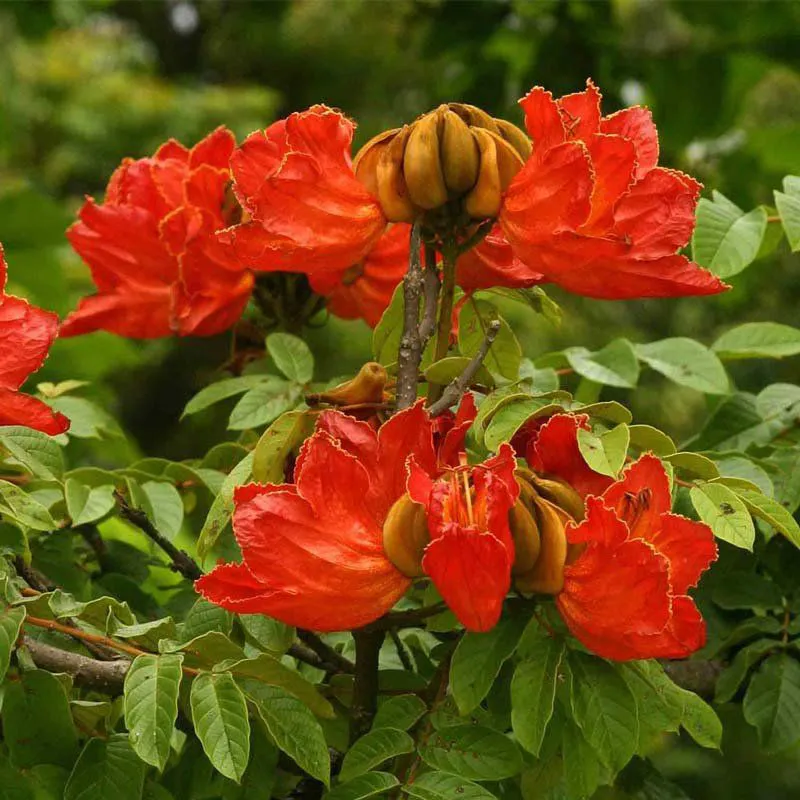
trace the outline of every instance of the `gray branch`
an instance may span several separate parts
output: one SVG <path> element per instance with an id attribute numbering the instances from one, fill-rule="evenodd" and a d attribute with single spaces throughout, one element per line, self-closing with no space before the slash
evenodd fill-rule
<path id="1" fill-rule="evenodd" d="M 424 279 L 423 271 L 420 259 L 421 223 L 417 220 L 413 225 L 410 238 L 409 267 L 403 281 L 404 307 L 404 326 L 398 354 L 398 370 L 397 379 L 396 410 L 400 411 L 413 405 L 417 398 L 418 373 L 423 348 L 420 333 L 419 311 Z"/>

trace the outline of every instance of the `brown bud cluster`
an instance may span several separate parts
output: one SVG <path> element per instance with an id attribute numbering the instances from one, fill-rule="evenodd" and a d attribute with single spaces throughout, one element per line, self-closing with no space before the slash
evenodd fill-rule
<path id="1" fill-rule="evenodd" d="M 512 574 L 516 588 L 525 594 L 558 594 L 563 587 L 565 565 L 578 555 L 575 547 L 568 545 L 565 530 L 569 522 L 582 520 L 584 515 L 584 504 L 577 492 L 565 482 L 540 476 L 527 469 L 518 469 L 516 475 L 520 491 L 520 497 L 508 516 L 515 547 L 515 559 L 512 569 Z"/>
<path id="2" fill-rule="evenodd" d="M 353 164 L 356 175 L 379 200 L 386 218 L 392 222 L 411 222 L 420 215 L 448 206 L 476 220 L 494 217 L 499 213 L 502 194 L 531 153 L 531 142 L 521 130 L 509 122 L 491 117 L 479 108 L 466 104 L 450 103 L 420 117 L 410 125 L 383 132 L 368 142 L 358 153 Z"/>

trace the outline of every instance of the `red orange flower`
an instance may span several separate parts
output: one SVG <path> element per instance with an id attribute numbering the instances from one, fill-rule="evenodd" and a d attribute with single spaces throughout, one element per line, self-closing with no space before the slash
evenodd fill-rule
<path id="1" fill-rule="evenodd" d="M 229 223 L 224 214 L 226 188 L 230 182 L 229 161 L 235 142 L 232 132 L 220 127 L 190 150 L 173 140 L 162 146 L 153 157 L 124 161 L 110 180 L 103 205 L 89 198 L 79 212 L 80 220 L 67 231 L 70 243 L 91 269 L 98 293 L 80 301 L 79 308 L 67 317 L 61 330 L 64 336 L 79 335 L 101 329 L 129 337 L 150 338 L 172 335 L 211 335 L 227 329 L 238 320 L 250 296 L 254 278 L 214 234 Z"/>
<path id="2" fill-rule="evenodd" d="M 705 624 L 694 602 L 687 593 L 718 554 L 712 530 L 704 524 L 670 513 L 671 497 L 667 475 L 661 462 L 653 455 L 644 455 L 626 470 L 621 480 L 612 484 L 602 497 L 588 497 L 586 520 L 567 529 L 569 544 L 585 544 L 585 551 L 565 569 L 563 590 L 556 599 L 557 606 L 571 631 L 587 648 L 604 657 L 620 661 L 645 658 L 682 658 L 702 647 L 705 641 Z"/>
<path id="3" fill-rule="evenodd" d="M 41 400 L 18 391 L 27 378 L 41 367 L 58 332 L 58 318 L 53 314 L 32 306 L 24 300 L 5 294 L 7 268 L 2 247 L 0 245 L 0 425 L 17 425 L 26 426 L 51 435 L 63 433 L 69 426 L 69 420 L 63 415 L 54 411 Z"/>

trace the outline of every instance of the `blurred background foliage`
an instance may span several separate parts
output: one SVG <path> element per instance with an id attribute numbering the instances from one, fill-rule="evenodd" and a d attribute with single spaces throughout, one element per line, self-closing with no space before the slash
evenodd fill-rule
<path id="1" fill-rule="evenodd" d="M 800 2 L 639 0 L 487 0 L 478 3 L 437 0 L 310 0 L 236 1 L 33 0 L 0 3 L 0 235 L 10 266 L 11 290 L 64 315 L 90 287 L 88 272 L 67 246 L 64 233 L 85 193 L 101 196 L 110 173 L 124 156 L 145 156 L 172 135 L 190 145 L 220 123 L 230 126 L 240 137 L 289 112 L 322 102 L 341 108 L 359 122 L 357 143 L 451 99 L 475 103 L 494 115 L 520 122 L 516 100 L 537 83 L 559 95 L 581 89 L 588 75 L 605 91 L 605 113 L 636 102 L 651 105 L 661 134 L 662 163 L 688 171 L 744 208 L 769 203 L 784 174 L 800 172 Z M 187 399 L 214 377 L 230 350 L 230 337 L 138 343 L 96 334 L 58 342 L 39 380 L 91 380 L 86 393 L 103 403 L 129 435 L 90 444 L 81 439 L 74 457 L 112 466 L 137 452 L 178 458 L 197 456 L 224 437 L 224 411 L 177 424 Z M 768 320 L 795 324 L 800 291 L 800 264 L 783 245 L 734 278 L 734 290 L 716 298 L 618 303 L 587 301 L 553 292 L 564 308 L 564 322 L 558 330 L 510 306 L 509 314 L 528 357 L 574 344 L 597 348 L 621 335 L 641 343 L 669 336 L 692 336 L 707 344 L 733 323 Z M 798 753 L 771 759 L 758 755 L 747 726 L 726 720 L 725 756 L 676 747 L 662 752 L 659 765 L 694 798 L 790 798 L 800 793 Z M 707 410 L 702 395 L 670 386 L 653 372 L 632 397 L 612 389 L 608 397 L 631 403 L 638 421 L 656 423 L 680 439 L 696 431 Z M 369 332 L 363 324 L 320 319 L 320 326 L 306 332 L 326 378 L 355 368 L 369 357 Z M 797 361 L 756 360 L 732 365 L 739 388 L 755 390 L 777 380 L 797 382 Z"/>

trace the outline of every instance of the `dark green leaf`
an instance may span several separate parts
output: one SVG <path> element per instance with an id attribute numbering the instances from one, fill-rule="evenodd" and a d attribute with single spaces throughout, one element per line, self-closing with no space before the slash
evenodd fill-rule
<path id="1" fill-rule="evenodd" d="M 745 719 L 757 729 L 761 745 L 769 752 L 775 752 L 786 749 L 800 740 L 800 664 L 793 658 L 785 654 L 777 654 L 768 658 L 761 666 L 751 680 L 744 699 L 743 708 Z"/>
<path id="2" fill-rule="evenodd" d="M 323 800 L 362 800 L 379 795 L 385 794 L 399 785 L 399 781 L 394 775 L 384 772 L 368 772 L 338 785 L 331 791 L 324 796 Z"/>
<path id="3" fill-rule="evenodd" d="M 0 446 L 4 447 L 10 454 L 35 476 L 47 480 L 59 480 L 63 477 L 64 467 L 63 455 L 61 448 L 55 439 L 34 429 L 22 426 L 5 426 L 0 429 Z"/>
<path id="4" fill-rule="evenodd" d="M 427 707 L 420 697 L 411 694 L 392 697 L 384 701 L 379 707 L 373 722 L 373 729 L 380 728 L 394 728 L 402 730 L 409 730 L 427 711 Z"/>
<path id="5" fill-rule="evenodd" d="M 93 738 L 88 741 L 74 766 L 64 793 L 64 800 L 138 800 L 142 797 L 146 766 L 133 751 L 125 734 L 114 734 L 107 740 Z"/>
<path id="6" fill-rule="evenodd" d="M 340 772 L 340 779 L 345 782 L 370 771 L 392 758 L 399 755 L 411 752 L 415 749 L 414 741 L 406 732 L 398 729 L 385 727 L 374 729 L 357 740 L 351 747 L 345 755 Z"/>
<path id="7" fill-rule="evenodd" d="M 404 786 L 403 790 L 408 796 L 417 800 L 496 800 L 495 796 L 483 787 L 463 777 L 454 775 L 439 771 L 430 771 L 419 776 L 411 783 Z"/>
<path id="8" fill-rule="evenodd" d="M 11 654 L 15 648 L 25 615 L 25 608 L 0 607 L 0 684 L 2 684 L 9 666 Z"/>
<path id="9" fill-rule="evenodd" d="M 426 744 L 419 749 L 421 758 L 431 767 L 458 777 L 474 780 L 501 780 L 512 777 L 520 772 L 522 765 L 521 755 L 515 744 L 507 737 L 500 733 L 478 725 L 458 725 L 439 729 L 433 734 Z"/>

